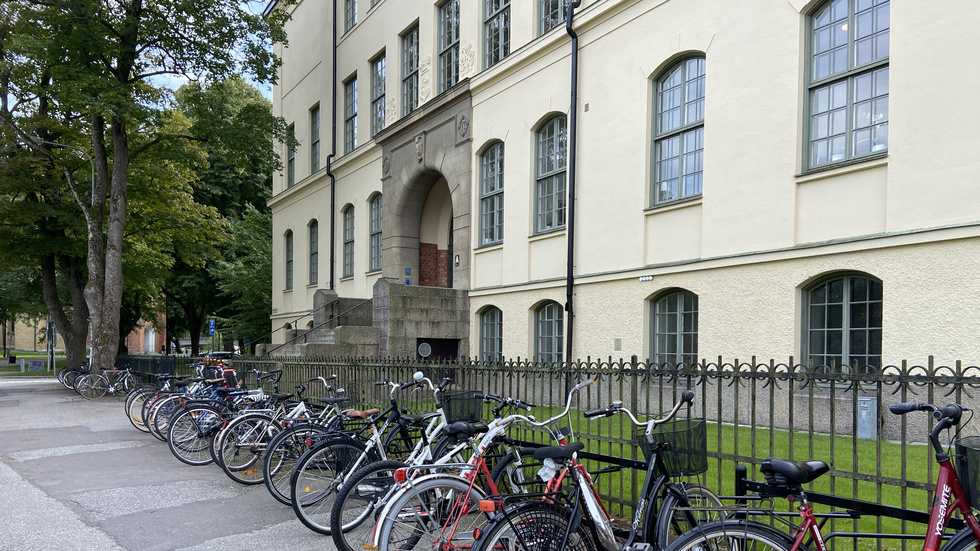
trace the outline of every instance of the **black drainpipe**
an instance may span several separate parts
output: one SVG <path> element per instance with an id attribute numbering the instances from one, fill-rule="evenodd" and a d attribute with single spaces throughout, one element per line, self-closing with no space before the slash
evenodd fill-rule
<path id="1" fill-rule="evenodd" d="M 574 314 L 573 304 L 575 225 L 575 170 L 577 125 L 578 38 L 572 27 L 573 17 L 573 10 L 581 5 L 581 0 L 572 0 L 567 4 L 566 21 L 566 32 L 571 38 L 572 43 L 571 62 L 571 101 L 568 132 L 568 150 L 567 161 L 568 165 L 567 244 L 566 300 L 565 309 L 567 313 L 566 320 L 566 343 L 565 361 L 572 361 Z"/>
<path id="2" fill-rule="evenodd" d="M 329 266 L 329 290 L 335 290 L 335 229 L 336 207 L 336 179 L 332 171 L 332 159 L 336 156 L 337 148 L 336 144 L 337 120 L 337 16 L 337 0 L 333 0 L 332 33 L 332 62 L 331 115 L 331 151 L 326 160 L 326 170 L 330 180 L 330 191 Z"/>

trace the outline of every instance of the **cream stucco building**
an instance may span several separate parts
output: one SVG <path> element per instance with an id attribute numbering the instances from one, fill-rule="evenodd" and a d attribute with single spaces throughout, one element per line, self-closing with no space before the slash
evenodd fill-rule
<path id="1" fill-rule="evenodd" d="M 980 87 L 980 73 L 969 68 L 980 55 L 980 11 L 968 0 L 938 2 L 870 0 L 585 0 L 573 3 L 571 25 L 566 27 L 567 0 L 336 0 L 336 35 L 332 2 L 301 0 L 289 8 L 288 47 L 276 48 L 284 61 L 273 99 L 275 112 L 291 124 L 300 146 L 281 151 L 287 168 L 273 183 L 274 277 L 272 326 L 280 343 L 311 327 L 307 342 L 341 343 L 340 331 L 318 335 L 331 294 L 315 306 L 314 293 L 332 288 L 349 310 L 370 307 L 368 340 L 377 339 L 379 355 L 415 354 L 415 346 L 430 338 L 436 354 L 554 360 L 614 357 L 671 362 L 723 358 L 886 366 L 903 362 L 980 362 L 980 190 L 977 183 L 980 112 L 966 96 Z M 437 323 L 426 323 L 431 308 L 452 310 Z"/>

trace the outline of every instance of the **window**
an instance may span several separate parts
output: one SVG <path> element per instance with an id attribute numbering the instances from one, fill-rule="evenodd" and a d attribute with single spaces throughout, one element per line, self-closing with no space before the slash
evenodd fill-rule
<path id="1" fill-rule="evenodd" d="M 510 0 L 484 0 L 484 9 L 485 15 L 484 24 L 485 46 L 485 67 L 489 68 L 509 55 L 510 39 Z"/>
<path id="2" fill-rule="evenodd" d="M 565 116 L 555 116 L 544 123 L 537 133 L 536 193 L 535 208 L 535 234 L 565 227 L 566 177 L 566 153 L 567 141 Z"/>
<path id="3" fill-rule="evenodd" d="M 460 35 L 459 0 L 448 0 L 439 7 L 439 71 L 440 79 L 439 92 L 445 91 L 455 85 L 459 79 L 459 47 Z"/>
<path id="4" fill-rule="evenodd" d="M 386 58 L 383 53 L 371 62 L 371 138 L 385 128 L 385 85 Z"/>
<path id="5" fill-rule="evenodd" d="M 705 58 L 690 58 L 670 68 L 665 75 L 657 81 L 654 151 L 655 172 L 651 198 L 653 206 L 700 195 L 702 190 L 705 95 Z"/>
<path id="6" fill-rule="evenodd" d="M 309 246 L 310 250 L 309 257 L 309 285 L 315 285 L 318 281 L 318 222 L 314 220 L 309 223 Z"/>
<path id="7" fill-rule="evenodd" d="M 810 169 L 886 152 L 888 147 L 888 122 L 890 5 L 888 0 L 834 0 L 820 6 L 808 19 L 809 40 L 808 79 L 809 84 L 807 162 Z"/>
<path id="8" fill-rule="evenodd" d="M 357 81 L 355 76 L 344 82 L 345 96 L 344 104 L 345 120 L 345 127 L 344 142 L 345 154 L 349 153 L 355 149 L 357 145 Z"/>
<path id="9" fill-rule="evenodd" d="M 503 238 L 503 180 L 504 158 L 504 143 L 496 142 L 487 148 L 481 157 L 480 170 L 481 193 L 480 244 L 487 245 L 501 242 Z"/>
<path id="10" fill-rule="evenodd" d="M 310 110 L 311 142 L 311 173 L 317 172 L 320 167 L 319 163 L 320 157 L 320 113 L 319 104 Z"/>
<path id="11" fill-rule="evenodd" d="M 540 14 L 539 27 L 539 34 L 544 34 L 555 27 L 563 23 L 565 19 L 569 0 L 539 0 L 539 10 Z"/>
<path id="12" fill-rule="evenodd" d="M 652 321 L 651 325 L 652 341 L 651 354 L 653 362 L 659 365 L 668 364 L 675 365 L 682 364 L 689 366 L 697 362 L 698 340 L 698 296 L 692 293 L 684 290 L 675 290 L 652 300 Z"/>
<path id="13" fill-rule="evenodd" d="M 369 205 L 370 226 L 369 229 L 369 270 L 373 271 L 382 269 L 382 225 L 383 199 L 381 194 L 375 194 L 372 198 Z"/>
<path id="14" fill-rule="evenodd" d="M 864 275 L 843 275 L 819 282 L 804 291 L 805 316 L 804 353 L 806 363 L 811 366 L 838 370 L 848 365 L 852 372 L 864 372 L 870 367 L 881 368 L 882 320 L 883 292 L 881 281 Z"/>
<path id="15" fill-rule="evenodd" d="M 402 116 L 406 115 L 418 108 L 419 92 L 419 29 L 417 24 L 402 37 Z"/>
<path id="16" fill-rule="evenodd" d="M 293 287 L 293 232 L 290 230 L 285 233 L 285 289 L 290 291 Z"/>
<path id="17" fill-rule="evenodd" d="M 536 361 L 543 363 L 555 363 L 563 361 L 563 311 L 560 305 L 554 302 L 549 302 L 538 308 L 535 312 L 535 336 L 536 348 L 535 355 Z"/>
<path id="18" fill-rule="evenodd" d="M 343 277 L 351 277 L 354 273 L 354 210 L 353 206 L 348 206 L 343 212 L 344 229 L 343 234 Z"/>
<path id="19" fill-rule="evenodd" d="M 286 188 L 292 187 L 295 183 L 295 158 L 296 152 L 293 143 L 295 140 L 295 129 L 294 125 L 290 125 L 287 130 L 289 138 L 289 142 L 287 145 L 286 181 Z"/>
<path id="20" fill-rule="evenodd" d="M 494 362 L 502 360 L 502 311 L 498 308 L 494 307 L 490 307 L 483 312 L 480 317 L 480 358 L 486 361 Z"/>
<path id="21" fill-rule="evenodd" d="M 345 32 L 350 30 L 357 22 L 357 0 L 345 0 L 345 27 L 344 25 Z"/>

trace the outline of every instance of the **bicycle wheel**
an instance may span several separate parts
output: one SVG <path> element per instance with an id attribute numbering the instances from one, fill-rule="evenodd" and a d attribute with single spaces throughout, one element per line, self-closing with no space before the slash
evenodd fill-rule
<path id="1" fill-rule="evenodd" d="M 170 419 L 173 414 L 182 407 L 180 400 L 181 395 L 170 395 L 154 405 L 148 418 L 150 425 L 150 432 L 157 438 L 162 441 L 166 441 Z"/>
<path id="2" fill-rule="evenodd" d="M 350 438 L 339 438 L 326 441 L 306 452 L 298 461 L 291 478 L 290 489 L 290 498 L 294 512 L 306 527 L 316 532 L 327 535 L 331 535 L 330 516 L 334 499 L 346 476 L 357 466 L 378 461 L 378 456 L 366 455 L 364 445 Z"/>
<path id="3" fill-rule="evenodd" d="M 221 425 L 221 415 L 217 408 L 202 405 L 185 408 L 174 414 L 168 427 L 168 447 L 177 459 L 189 465 L 198 466 L 210 464 L 213 460 L 209 450 L 212 434 Z"/>
<path id="4" fill-rule="evenodd" d="M 438 474 L 425 477 L 393 498 L 392 502 L 385 508 L 377 528 L 380 548 L 391 551 L 414 549 L 441 549 L 449 544 L 454 548 L 472 546 L 475 532 L 484 528 L 489 518 L 488 514 L 480 511 L 479 501 L 487 497 L 481 488 L 458 476 Z"/>
<path id="5" fill-rule="evenodd" d="M 703 486 L 695 484 L 673 484 L 668 487 L 659 512 L 656 519 L 656 527 L 650 526 L 651 517 L 644 523 L 648 530 L 644 532 L 645 541 L 649 543 L 656 541 L 660 549 L 666 549 L 668 545 L 681 535 L 700 525 L 721 519 L 723 514 L 719 511 L 699 511 L 685 510 L 685 508 L 723 507 L 722 503 L 715 493 Z M 651 516 L 653 502 L 647 510 L 647 514 Z"/>
<path id="6" fill-rule="evenodd" d="M 702 525 L 677 538 L 670 546 L 669 551 L 789 551 L 794 543 L 788 535 L 768 526 L 753 521 L 735 520 L 727 520 L 714 522 Z M 801 544 L 800 551 L 806 551 Z"/>
<path id="7" fill-rule="evenodd" d="M 366 465 L 351 475 L 339 491 L 332 505 L 330 520 L 333 540 L 338 551 L 360 551 L 371 542 L 378 514 L 393 490 L 395 484 L 393 474 L 396 469 L 407 467 L 402 461 L 387 460 Z"/>
<path id="8" fill-rule="evenodd" d="M 571 512 L 555 505 L 539 502 L 523 502 L 507 508 L 504 512 L 489 522 L 472 551 L 484 550 L 533 551 L 595 551 L 597 547 L 585 523 L 579 523 L 578 528 L 569 532 L 569 523 Z"/>
<path id="9" fill-rule="evenodd" d="M 102 375 L 94 374 L 90 374 L 85 376 L 76 382 L 76 389 L 80 395 L 89 400 L 93 400 L 103 397 L 106 393 L 108 386 L 108 382 Z"/>
<path id="10" fill-rule="evenodd" d="M 967 528 L 953 536 L 953 538 L 941 546 L 942 551 L 970 551 L 976 548 L 980 547 L 980 541 L 975 537 L 970 529 Z"/>
<path id="11" fill-rule="evenodd" d="M 537 476 L 537 472 L 542 466 L 542 461 L 533 458 L 535 448 L 521 448 L 513 451 L 500 458 L 491 473 L 491 478 L 496 486 L 500 495 L 510 495 L 531 492 L 539 492 L 544 491 L 544 483 Z"/>
<path id="12" fill-rule="evenodd" d="M 142 381 L 136 376 L 131 373 L 127 373 L 123 376 L 122 383 L 122 388 L 128 396 L 129 392 L 142 385 Z"/>
<path id="13" fill-rule="evenodd" d="M 269 441 L 280 430 L 271 417 L 263 414 L 250 414 L 238 417 L 230 422 L 220 434 L 216 447 L 221 458 L 221 465 L 226 475 L 236 482 L 246 485 L 258 484 L 262 482 L 263 471 L 260 459 Z"/>
<path id="14" fill-rule="evenodd" d="M 290 490 L 290 479 L 294 468 L 299 458 L 310 449 L 312 443 L 317 435 L 328 434 L 328 430 L 320 426 L 305 423 L 288 427 L 275 436 L 269 443 L 262 459 L 263 465 L 263 479 L 267 488 L 272 496 L 278 501 L 286 505 L 291 505 Z"/>
<path id="15" fill-rule="evenodd" d="M 421 438 L 422 432 L 421 428 L 408 426 L 404 427 L 396 425 L 385 434 L 383 440 L 383 444 L 387 459 L 402 461 L 408 459 L 419 439 Z"/>

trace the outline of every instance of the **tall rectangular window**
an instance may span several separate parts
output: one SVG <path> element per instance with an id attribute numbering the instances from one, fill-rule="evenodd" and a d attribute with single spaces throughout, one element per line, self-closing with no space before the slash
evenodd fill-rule
<path id="1" fill-rule="evenodd" d="M 370 201 L 369 214 L 370 218 L 369 271 L 381 270 L 382 266 L 382 222 L 383 202 L 381 194 L 376 194 Z"/>
<path id="2" fill-rule="evenodd" d="M 537 149 L 535 200 L 535 234 L 565 227 L 567 137 L 564 116 L 556 116 L 544 123 L 537 133 Z"/>
<path id="3" fill-rule="evenodd" d="M 293 287 L 293 233 L 291 230 L 286 232 L 285 239 L 285 289 L 290 291 Z"/>
<path id="4" fill-rule="evenodd" d="M 703 165 L 706 67 L 704 58 L 698 57 L 684 60 L 671 67 L 657 82 L 654 146 L 654 178 L 651 198 L 654 206 L 701 195 L 703 186 Z"/>
<path id="5" fill-rule="evenodd" d="M 344 106 L 345 119 L 344 148 L 345 154 L 354 150 L 357 146 L 357 81 L 355 76 L 344 83 L 345 96 L 344 94 Z"/>
<path id="6" fill-rule="evenodd" d="M 406 115 L 418 108 L 419 92 L 419 28 L 417 24 L 402 37 L 402 116 Z"/>
<path id="7" fill-rule="evenodd" d="M 455 85 L 459 79 L 459 58 L 460 26 L 459 0 L 448 0 L 439 7 L 439 67 L 440 81 L 439 92 L 445 91 Z"/>
<path id="8" fill-rule="evenodd" d="M 890 2 L 886 0 L 833 0 L 820 5 L 808 18 L 810 54 L 808 58 L 808 110 L 807 167 L 813 169 L 888 152 Z"/>
<path id="9" fill-rule="evenodd" d="M 509 55 L 510 39 L 510 0 L 484 0 L 484 9 L 485 61 L 484 66 L 489 68 L 504 58 Z"/>
<path id="10" fill-rule="evenodd" d="M 481 156 L 480 179 L 481 183 L 480 192 L 481 196 L 480 231 L 480 245 L 488 245 L 501 242 L 503 238 L 503 192 L 504 144 L 500 142 L 494 142 Z"/>
<path id="11" fill-rule="evenodd" d="M 569 0 L 539 0 L 539 35 L 542 35 L 561 24 L 565 22 L 566 13 Z"/>
<path id="12" fill-rule="evenodd" d="M 386 61 L 385 54 L 383 53 L 371 62 L 371 132 L 372 137 L 385 128 L 386 66 Z"/>
<path id="13" fill-rule="evenodd" d="M 675 366 L 681 364 L 690 366 L 697 362 L 698 342 L 698 296 L 686 290 L 677 290 L 661 296 L 652 302 L 652 360 L 659 365 L 669 364 Z"/>
<path id="14" fill-rule="evenodd" d="M 536 344 L 535 355 L 537 361 L 541 363 L 559 363 L 563 361 L 564 352 L 563 347 L 563 311 L 560 305 L 554 302 L 549 302 L 539 307 L 535 312 L 535 340 Z"/>
<path id="15" fill-rule="evenodd" d="M 499 308 L 491 307 L 481 314 L 481 346 L 480 359 L 490 362 L 502 361 L 502 312 Z"/>
<path id="16" fill-rule="evenodd" d="M 357 22 L 357 0 L 345 0 L 345 27 L 344 25 L 345 32 L 350 30 Z"/>
<path id="17" fill-rule="evenodd" d="M 286 188 L 292 187 L 295 183 L 295 159 L 296 153 L 294 144 L 290 142 L 287 146 L 286 180 Z M 295 140 L 295 129 L 294 125 L 290 125 L 287 130 L 287 132 L 291 142 Z"/>
<path id="18" fill-rule="evenodd" d="M 318 283 L 318 221 L 312 220 L 309 226 L 309 246 L 310 250 L 309 255 L 309 284 L 314 285 Z"/>
<path id="19" fill-rule="evenodd" d="M 350 206 L 343 211 L 343 219 L 344 223 L 343 236 L 343 277 L 351 277 L 354 273 L 354 208 Z"/>
<path id="20" fill-rule="evenodd" d="M 311 109 L 310 113 L 311 141 L 311 174 L 317 172 L 320 167 L 320 113 L 319 104 Z"/>

